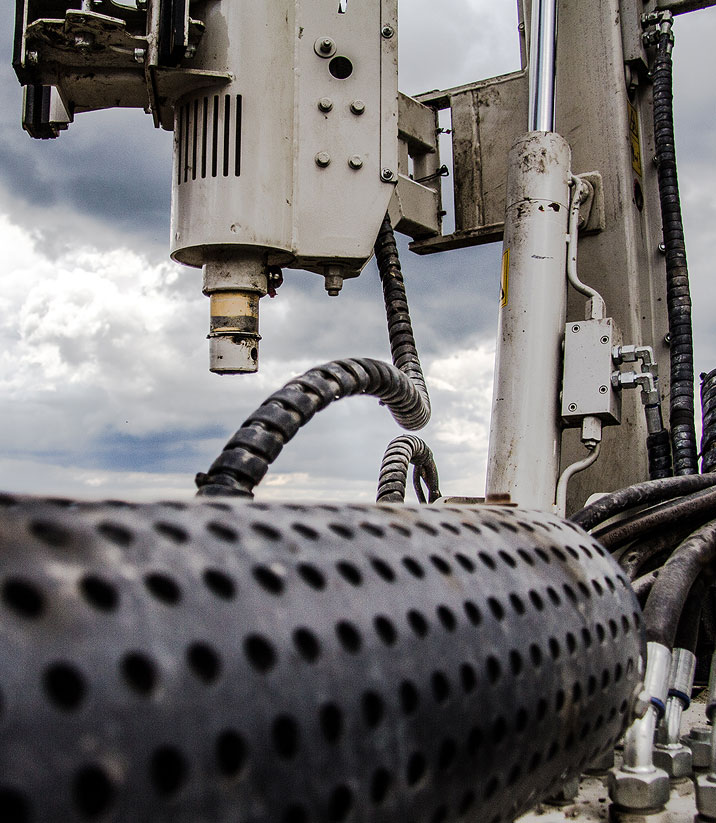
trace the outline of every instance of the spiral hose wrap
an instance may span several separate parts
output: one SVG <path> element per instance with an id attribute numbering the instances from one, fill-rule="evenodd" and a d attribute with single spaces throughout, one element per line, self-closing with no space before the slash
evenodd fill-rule
<path id="1" fill-rule="evenodd" d="M 716 369 L 701 375 L 701 398 L 703 427 L 701 444 L 702 462 L 702 469 L 703 473 L 712 472 L 716 469 Z"/>
<path id="2" fill-rule="evenodd" d="M 670 30 L 660 34 L 653 72 L 653 90 L 655 141 L 666 260 L 667 299 L 670 345 L 671 384 L 670 391 L 670 423 L 674 462 L 674 474 L 679 475 L 698 474 L 698 468 L 694 414 L 694 380 L 690 290 L 678 185 L 674 135 L 672 100 L 672 65 L 671 48 L 673 37 Z"/>
<path id="3" fill-rule="evenodd" d="M 390 442 L 384 454 L 380 470 L 376 503 L 405 502 L 408 467 L 411 463 L 414 467 L 413 484 L 420 503 L 427 502 L 419 482 L 424 481 L 428 489 L 428 502 L 433 503 L 440 495 L 438 474 L 432 451 L 422 439 L 411 435 L 401 435 Z"/>
<path id="4" fill-rule="evenodd" d="M 207 473 L 198 473 L 195 480 L 199 496 L 228 495 L 253 497 L 253 489 L 261 480 L 286 443 L 319 411 L 335 400 L 358 394 L 374 396 L 387 406 L 398 424 L 408 430 L 420 430 L 430 419 L 430 402 L 415 344 L 394 234 L 387 214 L 374 246 L 384 295 L 393 365 L 369 358 L 335 360 L 309 370 L 270 396 L 243 424 L 226 445 Z"/>

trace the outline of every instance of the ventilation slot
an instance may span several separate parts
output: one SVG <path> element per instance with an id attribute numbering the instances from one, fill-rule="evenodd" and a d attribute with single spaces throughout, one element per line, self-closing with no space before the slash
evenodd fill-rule
<path id="1" fill-rule="evenodd" d="M 239 176 L 241 172 L 241 149 L 242 103 L 241 95 L 215 95 L 211 97 L 198 98 L 179 107 L 175 124 L 176 134 L 176 174 L 177 186 L 198 178 Z"/>

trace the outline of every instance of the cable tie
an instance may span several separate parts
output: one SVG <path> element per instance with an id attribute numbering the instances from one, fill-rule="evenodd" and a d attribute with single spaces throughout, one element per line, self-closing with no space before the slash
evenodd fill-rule
<path id="1" fill-rule="evenodd" d="M 677 689 L 669 689 L 668 696 L 670 697 L 674 697 L 680 700 L 683 705 L 684 712 L 689 708 L 691 701 L 690 697 L 685 693 Z"/>

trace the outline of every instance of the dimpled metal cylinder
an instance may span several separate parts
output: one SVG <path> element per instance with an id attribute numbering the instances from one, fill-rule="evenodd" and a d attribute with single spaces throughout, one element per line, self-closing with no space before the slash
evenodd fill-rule
<path id="1" fill-rule="evenodd" d="M 601 547 L 576 527 L 550 515 L 500 508 L 295 505 L 209 502 L 163 504 L 79 503 L 0 497 L 0 819 L 5 823 L 112 821 L 272 823 L 508 821 L 612 748 L 627 721 L 644 649 L 640 610 L 623 574 Z"/>

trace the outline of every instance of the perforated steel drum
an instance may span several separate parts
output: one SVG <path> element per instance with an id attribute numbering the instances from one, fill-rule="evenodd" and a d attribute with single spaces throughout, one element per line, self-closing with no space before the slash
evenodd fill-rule
<path id="1" fill-rule="evenodd" d="M 5 823 L 67 823 L 71 821 L 284 823 L 508 821 L 612 747 L 626 723 L 644 652 L 640 610 L 623 574 L 604 550 L 579 529 L 552 516 L 502 508 L 261 505 L 208 502 L 147 505 L 78 503 L 4 496 L 0 506 L 0 819 Z"/>

